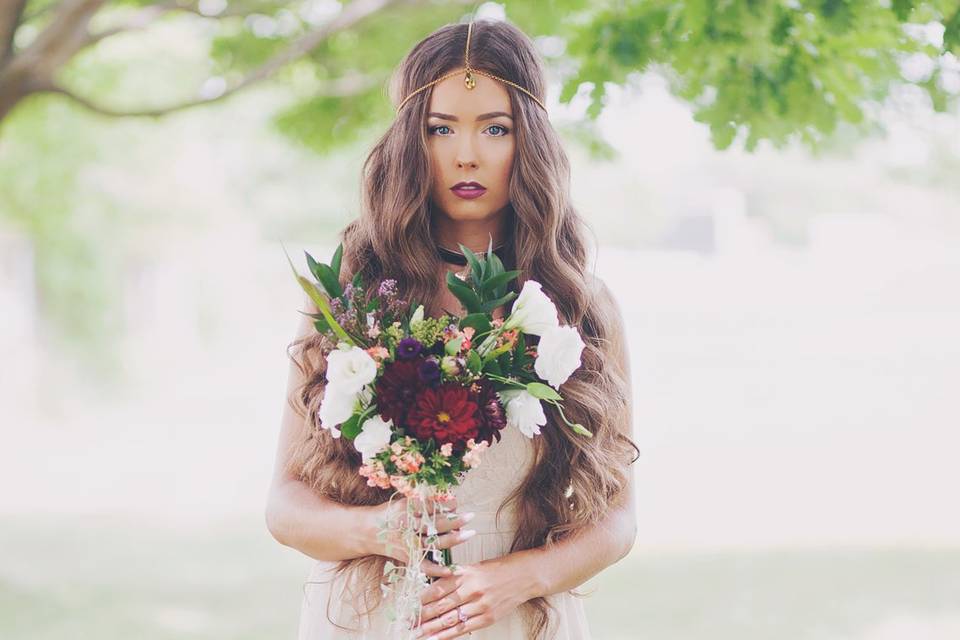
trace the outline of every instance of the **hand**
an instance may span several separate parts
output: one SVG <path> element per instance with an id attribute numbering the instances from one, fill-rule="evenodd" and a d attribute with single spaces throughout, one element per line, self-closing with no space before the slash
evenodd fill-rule
<path id="1" fill-rule="evenodd" d="M 513 611 L 519 605 L 533 597 L 535 587 L 532 572 L 505 556 L 473 564 L 461 566 L 455 575 L 439 579 L 426 588 L 421 595 L 421 622 L 417 638 L 428 637 L 432 640 L 446 640 L 463 636 L 479 629 L 490 626 Z M 457 606 L 467 617 L 466 622 L 459 622 Z"/>
<path id="2" fill-rule="evenodd" d="M 371 525 L 368 529 L 372 538 L 372 553 L 385 556 L 403 564 L 409 564 L 404 542 L 398 529 L 398 523 L 406 517 L 408 498 L 401 498 L 371 508 Z M 443 503 L 443 507 L 449 513 L 444 513 L 433 497 L 426 500 L 426 512 L 433 515 L 438 536 L 436 545 L 437 549 L 447 549 L 464 542 L 476 533 L 471 530 L 460 529 L 474 517 L 474 513 L 456 514 L 456 498 L 451 498 Z M 425 558 L 421 562 L 421 569 L 427 576 L 434 577 L 452 576 L 451 569 Z M 427 525 L 421 522 L 422 515 L 415 506 L 416 525 L 422 537 L 428 537 Z M 376 540 L 382 522 L 390 522 L 391 525 L 385 541 Z"/>

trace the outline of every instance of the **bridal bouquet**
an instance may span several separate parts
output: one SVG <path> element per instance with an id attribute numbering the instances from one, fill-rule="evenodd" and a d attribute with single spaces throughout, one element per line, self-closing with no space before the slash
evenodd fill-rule
<path id="1" fill-rule="evenodd" d="M 399 526 L 409 560 L 407 567 L 386 562 L 384 593 L 395 592 L 390 617 L 404 624 L 419 617 L 419 591 L 430 579 L 420 570 L 420 561 L 428 555 L 440 564 L 451 565 L 449 549 L 437 549 L 436 516 L 425 507 L 431 497 L 439 514 L 454 517 L 444 505 L 469 469 L 480 465 L 484 450 L 500 440 L 502 428 L 516 428 L 532 439 L 547 422 L 542 402 L 555 406 L 565 424 L 579 435 L 592 436 L 587 429 L 566 419 L 558 389 L 579 366 L 584 343 L 575 327 L 559 325 L 556 308 L 537 281 L 526 280 L 519 295 L 506 287 L 521 272 L 507 271 L 492 249 L 478 255 L 460 244 L 471 269 L 464 280 L 448 272 L 446 285 L 467 311 L 465 316 L 424 317 L 424 306 L 399 299 L 394 279 L 381 280 L 374 290 L 367 291 L 359 273 L 344 287 L 339 283 L 342 244 L 327 265 L 304 253 L 313 280 L 298 273 L 291 260 L 294 275 L 319 312 L 312 315 L 315 329 L 337 346 L 327 353 L 326 387 L 318 414 L 320 426 L 336 438 L 347 437 L 363 458 L 359 471 L 370 486 L 395 490 L 391 498 L 408 497 L 406 517 Z M 493 310 L 517 298 L 508 317 L 493 319 Z M 537 344 L 527 344 L 527 335 L 538 336 Z M 379 534 L 386 537 L 390 524 L 385 522 Z"/>

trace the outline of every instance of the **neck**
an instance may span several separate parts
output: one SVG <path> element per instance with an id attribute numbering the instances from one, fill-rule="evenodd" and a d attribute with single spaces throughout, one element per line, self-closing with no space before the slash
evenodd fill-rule
<path id="1" fill-rule="evenodd" d="M 486 252 L 492 239 L 493 249 L 501 246 L 509 236 L 508 227 L 509 217 L 506 209 L 485 220 L 455 220 L 440 212 L 433 217 L 434 225 L 434 239 L 436 244 L 452 251 L 460 252 L 459 244 L 462 244 L 476 253 Z"/>

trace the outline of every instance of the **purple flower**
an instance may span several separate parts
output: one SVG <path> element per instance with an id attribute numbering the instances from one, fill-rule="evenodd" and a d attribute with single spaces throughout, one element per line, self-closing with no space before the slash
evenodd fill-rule
<path id="1" fill-rule="evenodd" d="M 396 280 L 392 279 L 386 279 L 381 282 L 379 287 L 378 294 L 383 297 L 387 297 L 395 295 L 396 291 Z"/>
<path id="2" fill-rule="evenodd" d="M 439 364 L 435 358 L 428 358 L 421 363 L 418 369 L 420 380 L 426 384 L 431 384 L 440 380 L 441 372 Z"/>
<path id="3" fill-rule="evenodd" d="M 422 347 L 421 343 L 413 337 L 408 337 L 401 339 L 397 346 L 397 357 L 402 360 L 407 360 L 415 358 L 420 354 Z"/>

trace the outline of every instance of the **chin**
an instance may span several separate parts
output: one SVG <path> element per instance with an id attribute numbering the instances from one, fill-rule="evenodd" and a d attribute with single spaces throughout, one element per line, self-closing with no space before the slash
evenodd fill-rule
<path id="1" fill-rule="evenodd" d="M 444 210 L 451 219 L 458 220 L 481 220 L 492 216 L 502 209 L 504 205 L 497 207 L 491 207 L 488 203 L 459 201 L 451 204 Z"/>

